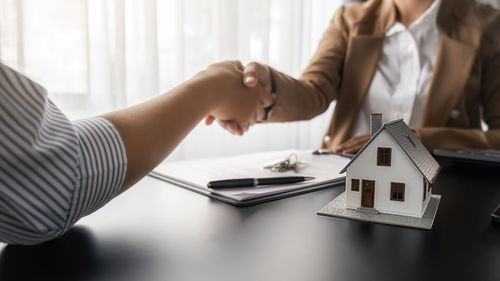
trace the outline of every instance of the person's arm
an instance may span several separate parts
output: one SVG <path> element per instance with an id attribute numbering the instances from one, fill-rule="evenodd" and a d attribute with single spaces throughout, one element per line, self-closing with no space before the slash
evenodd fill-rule
<path id="1" fill-rule="evenodd" d="M 237 124 L 254 123 L 258 112 L 262 110 L 260 98 L 266 93 L 260 88 L 242 90 L 242 65 L 235 62 L 226 62 L 213 65 L 184 84 L 153 100 L 133 107 L 91 118 L 71 122 L 48 98 L 44 88 L 6 66 L 0 65 L 0 241 L 12 244 L 37 244 L 60 236 L 82 217 L 95 211 L 146 174 L 160 162 L 205 115 L 210 114 L 222 120 L 232 120 Z"/>
<path id="2" fill-rule="evenodd" d="M 262 101 L 268 94 L 261 88 L 244 88 L 242 84 L 242 67 L 239 63 L 225 62 L 210 66 L 208 70 L 200 73 L 189 81 L 165 94 L 147 102 L 122 110 L 106 114 L 102 116 L 113 123 L 121 133 L 127 148 L 129 162 L 126 177 L 122 189 L 126 189 L 148 173 L 167 156 L 204 116 L 211 115 L 220 120 L 230 120 L 237 124 L 253 125 L 257 119 L 257 115 L 263 112 Z"/>
<path id="3" fill-rule="evenodd" d="M 303 72 L 299 80 L 269 67 L 270 74 L 275 84 L 276 100 L 269 118 L 269 122 L 276 122 L 302 120 L 310 119 L 323 112 L 328 108 L 332 100 L 338 97 L 340 84 L 342 76 L 342 72 L 348 41 L 348 28 L 345 23 L 344 16 L 345 7 L 341 6 L 337 11 L 330 23 L 321 40 L 316 51 L 307 67 Z M 245 71 L 245 78 L 252 74 L 251 69 Z"/>
<path id="4" fill-rule="evenodd" d="M 348 28 L 345 23 L 344 16 L 345 7 L 341 6 L 336 12 L 323 36 L 316 51 L 309 64 L 302 74 L 299 79 L 278 71 L 266 65 L 255 62 L 249 63 L 244 70 L 244 85 L 250 88 L 260 86 L 268 90 L 268 94 L 274 91 L 275 100 L 266 100 L 265 106 L 273 105 L 265 121 L 259 117 L 258 121 L 278 122 L 304 120 L 311 119 L 327 110 L 332 100 L 338 97 L 344 61 L 348 40 Z M 249 127 L 242 128 L 233 122 L 225 122 L 217 120 L 222 127 L 234 134 L 242 135 Z M 206 123 L 210 124 L 216 119 L 212 116 L 207 116 Z"/>

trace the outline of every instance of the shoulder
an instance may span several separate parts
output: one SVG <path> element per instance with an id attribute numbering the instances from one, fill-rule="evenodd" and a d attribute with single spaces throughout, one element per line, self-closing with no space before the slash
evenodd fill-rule
<path id="1" fill-rule="evenodd" d="M 392 0 L 372 0 L 365 2 L 354 2 L 341 7 L 337 12 L 336 21 L 342 23 L 344 28 L 350 31 L 351 34 L 367 34 L 384 33 L 387 25 L 394 21 L 395 13 L 394 5 Z"/>
<path id="2" fill-rule="evenodd" d="M 346 22 L 356 24 L 354 23 L 358 23 L 368 21 L 372 19 L 376 16 L 378 16 L 383 0 L 372 0 L 365 2 L 355 2 L 345 5 L 343 12 L 343 16 Z"/>
<path id="3" fill-rule="evenodd" d="M 487 37 L 498 40 L 500 36 L 500 10 L 497 10 L 487 5 L 479 3 L 474 0 L 443 0 L 443 5 L 447 4 L 447 8 L 453 10 L 453 12 L 447 16 L 453 18 L 452 23 L 456 23 L 453 29 L 459 30 L 464 26 L 470 27 L 474 29 L 479 30 L 483 39 Z"/>
<path id="4" fill-rule="evenodd" d="M 475 48 L 481 48 L 481 53 L 485 54 L 498 47 L 492 45 L 498 45 L 500 34 L 500 12 L 486 5 L 479 4 L 474 0 L 442 0 L 437 20 L 439 26 L 443 32 L 452 38 Z"/>
<path id="5" fill-rule="evenodd" d="M 477 12 L 479 21 L 482 32 L 483 42 L 493 44 L 500 47 L 500 10 L 497 10 L 485 5 L 478 5 L 476 10 Z"/>

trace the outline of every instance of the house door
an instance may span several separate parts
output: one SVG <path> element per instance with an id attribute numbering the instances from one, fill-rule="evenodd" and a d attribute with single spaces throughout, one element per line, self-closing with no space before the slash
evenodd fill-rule
<path id="1" fill-rule="evenodd" d="M 375 181 L 369 180 L 362 180 L 362 188 L 361 205 L 362 207 L 373 208 L 374 204 Z"/>

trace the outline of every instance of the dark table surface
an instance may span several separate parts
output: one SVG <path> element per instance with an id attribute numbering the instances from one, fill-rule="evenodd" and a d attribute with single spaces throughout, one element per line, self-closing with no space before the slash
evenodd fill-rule
<path id="1" fill-rule="evenodd" d="M 485 171 L 468 167 L 447 167 L 441 173 L 434 187 L 434 193 L 441 194 L 442 198 L 433 229 L 429 231 L 362 222 L 316 215 L 316 211 L 342 192 L 345 187 L 339 186 L 307 194 L 249 207 L 237 208 L 152 178 L 147 178 L 97 212 L 83 219 L 63 237 L 41 245 L 28 247 L 14 246 L 3 247 L 0 253 L 0 280 L 199 280 L 375 280 L 500 280 L 500 226 L 492 224 L 490 214 L 500 202 L 500 174 L 492 170 Z"/>

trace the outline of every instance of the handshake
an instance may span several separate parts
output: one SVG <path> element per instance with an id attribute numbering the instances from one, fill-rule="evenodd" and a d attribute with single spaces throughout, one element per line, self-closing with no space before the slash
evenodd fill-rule
<path id="1" fill-rule="evenodd" d="M 275 102 L 272 92 L 272 80 L 270 71 L 267 66 L 252 62 L 245 67 L 238 61 L 225 61 L 209 65 L 207 69 L 196 74 L 187 84 L 195 85 L 195 89 L 200 91 L 204 94 L 209 95 L 214 103 L 205 118 L 205 122 L 208 126 L 215 121 L 228 131 L 236 135 L 242 135 L 254 124 L 265 120 L 269 117 L 271 109 Z"/>

